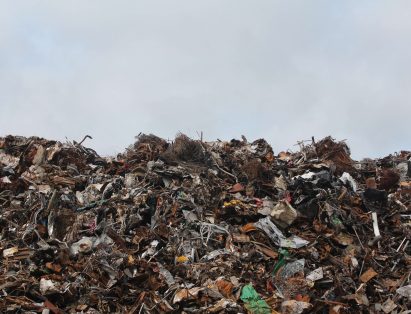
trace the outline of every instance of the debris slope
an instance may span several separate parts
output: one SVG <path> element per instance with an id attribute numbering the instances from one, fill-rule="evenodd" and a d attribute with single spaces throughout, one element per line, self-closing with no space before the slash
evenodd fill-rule
<path id="1" fill-rule="evenodd" d="M 411 216 L 411 152 L 404 151 L 379 159 L 352 160 L 347 144 L 328 137 L 319 141 L 301 142 L 299 151 L 275 153 L 263 138 L 249 143 L 245 137 L 240 140 L 205 142 L 179 134 L 172 143 L 153 135 L 140 134 L 133 145 L 114 158 L 102 157 L 81 143 L 51 141 L 35 137 L 8 136 L 0 139 L 0 312 L 5 313 L 358 313 L 406 313 L 411 304 L 410 220 Z"/>

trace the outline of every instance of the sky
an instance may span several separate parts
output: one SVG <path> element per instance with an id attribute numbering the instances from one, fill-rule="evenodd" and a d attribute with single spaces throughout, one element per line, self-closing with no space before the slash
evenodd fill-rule
<path id="1" fill-rule="evenodd" d="M 411 1 L 315 1 L 238 0 L 112 1 L 99 0 L 43 1 L 0 1 L 0 136 L 11 134 L 29 136 L 34 135 L 57 140 L 81 140 L 87 133 L 94 138 L 84 143 L 102 155 L 110 155 L 123 151 L 140 132 L 154 134 L 171 140 L 179 131 L 197 139 L 201 130 L 206 140 L 239 138 L 244 134 L 249 141 L 264 137 L 272 146 L 275 152 L 288 149 L 297 150 L 296 142 L 330 135 L 339 140 L 347 140 L 354 158 L 381 157 L 400 150 L 411 150 Z"/>

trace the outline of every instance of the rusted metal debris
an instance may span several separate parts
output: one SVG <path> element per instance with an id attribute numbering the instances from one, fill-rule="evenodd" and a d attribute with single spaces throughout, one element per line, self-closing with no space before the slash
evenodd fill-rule
<path id="1" fill-rule="evenodd" d="M 353 161 L 346 142 L 338 142 L 330 137 L 306 145 L 302 141 L 298 152 L 280 152 L 277 156 L 265 140 L 249 142 L 244 137 L 240 140 L 208 142 L 194 140 L 180 134 L 172 143 L 152 135 L 140 134 L 133 145 L 115 158 L 104 158 L 80 143 L 63 143 L 32 137 L 8 136 L 0 139 L 0 312 L 5 313 L 365 313 L 407 313 L 411 307 L 411 247 L 410 243 L 411 199 L 411 152 L 405 151 L 376 160 Z"/>

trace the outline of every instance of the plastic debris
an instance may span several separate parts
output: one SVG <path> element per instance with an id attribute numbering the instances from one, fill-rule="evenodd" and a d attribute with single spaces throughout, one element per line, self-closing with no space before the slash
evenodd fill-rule
<path id="1" fill-rule="evenodd" d="M 241 295 L 241 299 L 245 304 L 246 309 L 251 313 L 254 314 L 270 314 L 271 312 L 271 308 L 267 303 L 267 302 L 263 300 L 253 287 L 251 284 L 247 284 L 242 288 Z"/>
<path id="2" fill-rule="evenodd" d="M 35 137 L 5 136 L 0 141 L 0 313 L 231 313 L 407 313 L 411 308 L 410 268 L 411 244 L 409 229 L 411 225 L 411 152 L 403 151 L 378 159 L 352 160 L 347 143 L 327 137 L 319 141 L 299 142 L 300 149 L 276 154 L 265 140 L 248 141 L 245 137 L 239 140 L 207 142 L 178 134 L 172 142 L 153 135 L 140 134 L 132 145 L 116 156 L 102 157 L 93 150 L 76 141 L 58 142 Z"/>
<path id="3" fill-rule="evenodd" d="M 299 237 L 294 235 L 287 238 L 284 235 L 276 225 L 271 221 L 269 217 L 260 219 L 257 223 L 253 224 L 258 228 L 264 231 L 271 239 L 275 244 L 281 247 L 292 248 L 300 248 L 307 245 L 309 242 Z"/>
<path id="4" fill-rule="evenodd" d="M 287 227 L 291 225 L 297 217 L 298 215 L 297 211 L 286 201 L 281 201 L 273 208 L 270 214 L 275 222 L 276 223 L 281 227 Z"/>
<path id="5" fill-rule="evenodd" d="M 357 184 L 350 174 L 346 172 L 345 171 L 339 179 L 345 184 L 349 184 L 352 190 L 355 192 L 357 191 Z"/>
<path id="6" fill-rule="evenodd" d="M 318 268 L 310 272 L 305 278 L 311 281 L 316 281 L 320 280 L 324 278 L 323 268 L 321 267 Z"/>
<path id="7" fill-rule="evenodd" d="M 410 299 L 411 299 L 411 285 L 406 285 L 408 286 L 404 286 L 397 289 L 396 292 L 403 297 Z"/>

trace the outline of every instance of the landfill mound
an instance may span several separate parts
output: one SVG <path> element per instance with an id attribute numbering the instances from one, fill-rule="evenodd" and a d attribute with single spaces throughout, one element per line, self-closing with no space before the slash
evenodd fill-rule
<path id="1" fill-rule="evenodd" d="M 318 141 L 300 142 L 300 151 L 275 153 L 263 138 L 249 143 L 245 137 L 240 140 L 205 142 L 179 134 L 172 143 L 153 135 L 140 134 L 133 145 L 115 158 L 102 157 L 81 143 L 51 141 L 36 137 L 7 136 L 0 139 L 0 313 L 346 313 L 410 313 L 411 305 L 410 211 L 411 205 L 411 152 L 404 151 L 379 159 L 352 160 L 347 144 L 328 137 Z"/>

